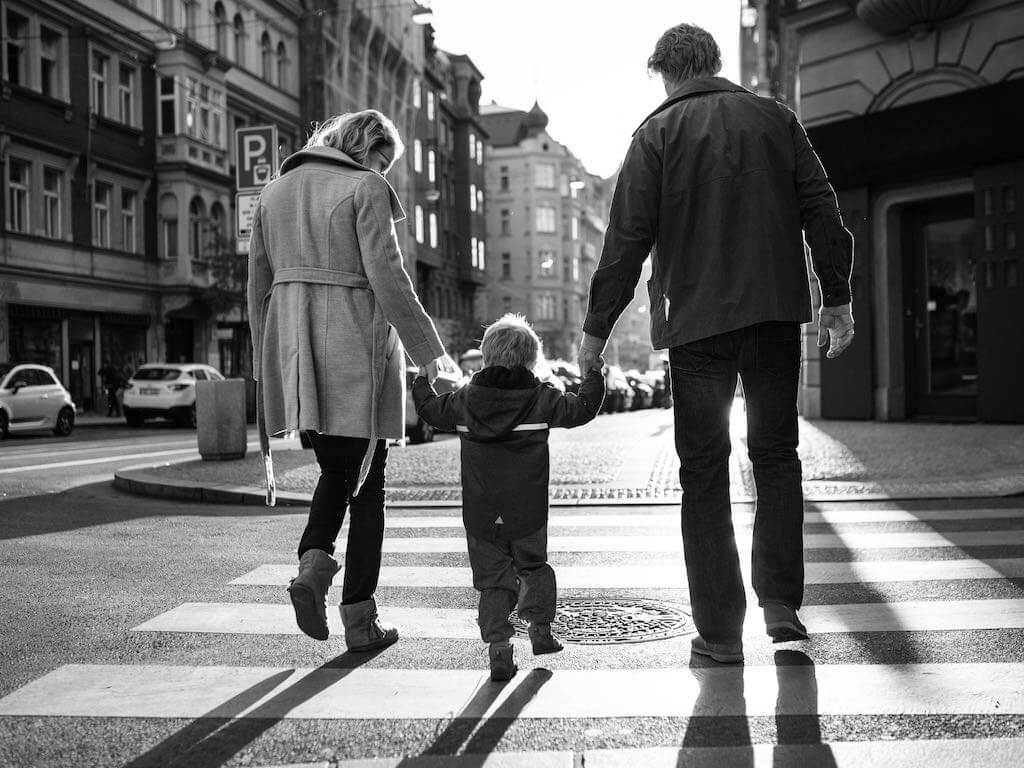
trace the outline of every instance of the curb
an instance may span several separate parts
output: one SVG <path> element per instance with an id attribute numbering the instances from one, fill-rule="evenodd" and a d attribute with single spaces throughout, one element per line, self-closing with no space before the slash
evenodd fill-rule
<path id="1" fill-rule="evenodd" d="M 266 493 L 264 488 L 226 484 L 212 484 L 183 480 L 167 480 L 143 469 L 125 469 L 114 473 L 114 488 L 137 495 L 200 503 L 266 506 Z M 1024 480 L 1016 480 L 1005 484 L 1012 489 L 1004 492 L 950 492 L 949 488 L 931 492 L 899 493 L 814 493 L 812 489 L 805 489 L 804 503 L 936 500 L 1002 498 L 1024 497 Z M 601 498 L 551 499 L 550 507 L 638 506 L 673 506 L 679 504 L 679 495 L 639 498 Z M 461 508 L 461 503 L 456 500 L 443 500 L 387 499 L 390 508 Z M 277 491 L 275 505 L 285 507 L 308 507 L 312 498 L 311 494 L 288 491 Z M 750 495 L 733 495 L 730 501 L 735 504 L 750 504 L 756 500 Z"/>

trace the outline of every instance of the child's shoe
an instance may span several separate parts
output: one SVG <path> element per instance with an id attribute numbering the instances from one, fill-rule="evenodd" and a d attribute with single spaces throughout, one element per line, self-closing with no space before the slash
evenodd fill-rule
<path id="1" fill-rule="evenodd" d="M 536 655 L 555 653 L 563 650 L 563 646 L 557 638 L 552 635 L 550 623 L 531 623 L 528 629 L 529 636 L 531 641 L 533 654 Z"/>
<path id="2" fill-rule="evenodd" d="M 517 673 L 517 667 L 513 659 L 513 647 L 508 641 L 491 643 L 489 647 L 490 677 L 492 681 L 501 682 L 510 680 Z"/>

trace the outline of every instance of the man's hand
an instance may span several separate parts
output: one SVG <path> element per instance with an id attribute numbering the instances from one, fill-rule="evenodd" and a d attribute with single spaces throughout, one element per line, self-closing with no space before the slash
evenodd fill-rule
<path id="1" fill-rule="evenodd" d="M 432 386 L 439 375 L 452 380 L 457 380 L 461 375 L 461 371 L 449 354 L 445 354 L 428 363 L 426 367 L 426 373 L 429 382 Z"/>
<path id="2" fill-rule="evenodd" d="M 580 369 L 580 375 L 585 376 L 591 369 L 603 370 L 605 362 L 602 356 L 606 343 L 606 340 L 584 333 L 580 348 L 578 355 L 578 365 Z"/>
<path id="3" fill-rule="evenodd" d="M 852 342 L 855 333 L 852 312 L 852 303 L 833 307 L 822 306 L 819 311 L 818 347 L 824 347 L 828 345 L 827 358 L 831 359 L 840 356 Z"/>

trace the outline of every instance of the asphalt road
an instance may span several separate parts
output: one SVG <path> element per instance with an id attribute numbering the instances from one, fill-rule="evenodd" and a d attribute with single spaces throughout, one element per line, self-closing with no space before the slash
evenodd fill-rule
<path id="1" fill-rule="evenodd" d="M 305 511 L 180 503 L 120 494 L 107 481 L 114 466 L 188 454 L 193 433 L 158 427 L 144 432 L 104 432 L 102 441 L 85 429 L 68 441 L 19 438 L 0 445 L 0 483 L 35 483 L 46 491 L 10 490 L 0 509 L 0 766 L 325 765 L 334 760 L 347 767 L 492 765 L 484 760 L 505 756 L 505 765 L 898 766 L 914 764 L 1004 766 L 1024 763 L 1024 502 L 1020 499 L 808 504 L 805 532 L 808 581 L 803 615 L 813 635 L 808 642 L 772 646 L 764 634 L 751 596 L 743 667 L 723 667 L 690 654 L 687 632 L 656 641 L 599 645 L 570 643 L 556 656 L 532 657 L 527 641 L 515 640 L 519 674 L 506 686 L 487 682 L 485 649 L 473 632 L 474 593 L 466 575 L 457 508 L 392 508 L 378 598 L 383 616 L 400 616 L 401 642 L 379 654 L 349 655 L 337 633 L 321 644 L 294 633 L 285 591 Z M 596 506 L 552 509 L 551 559 L 559 577 L 564 616 L 581 600 L 604 600 L 628 630 L 643 626 L 638 600 L 687 609 L 675 506 Z M 747 504 L 733 509 L 742 551 L 752 512 Z"/>

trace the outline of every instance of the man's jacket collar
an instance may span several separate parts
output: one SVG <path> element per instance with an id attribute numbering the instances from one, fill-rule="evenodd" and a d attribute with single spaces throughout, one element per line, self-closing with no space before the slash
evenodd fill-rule
<path id="1" fill-rule="evenodd" d="M 376 173 L 383 179 L 387 185 L 391 204 L 393 221 L 398 222 L 405 218 L 405 213 L 397 194 L 387 179 L 380 173 L 361 164 L 342 151 L 326 146 L 314 146 L 297 151 L 285 159 L 281 165 L 280 171 L 281 175 L 308 162 L 322 162 L 344 166 Z"/>
<path id="2" fill-rule="evenodd" d="M 685 80 L 653 111 L 645 118 L 634 132 L 634 134 L 641 129 L 646 122 L 659 113 L 682 100 L 695 95 L 712 92 L 740 92 L 753 93 L 747 89 L 721 77 L 703 77 Z"/>

